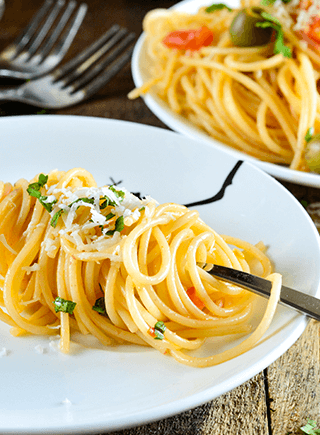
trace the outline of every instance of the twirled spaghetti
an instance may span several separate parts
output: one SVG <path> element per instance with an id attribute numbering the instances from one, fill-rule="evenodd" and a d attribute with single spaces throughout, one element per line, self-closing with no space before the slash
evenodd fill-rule
<path id="1" fill-rule="evenodd" d="M 163 353 L 168 353 L 182 363 L 202 367 L 220 363 L 238 355 L 253 347 L 261 338 L 271 322 L 278 301 L 281 282 L 280 274 L 272 274 L 270 262 L 261 243 L 256 246 L 232 237 L 219 235 L 201 220 L 197 211 L 172 203 L 158 205 L 150 198 L 141 200 L 124 189 L 113 186 L 98 187 L 91 174 L 84 170 L 76 168 L 66 172 L 52 171 L 48 176 L 41 174 L 29 183 L 21 178 L 15 185 L 0 184 L 0 311 L 0 319 L 12 326 L 11 333 L 16 336 L 25 334 L 52 335 L 60 328 L 60 349 L 68 353 L 72 331 L 93 335 L 104 345 L 127 343 L 151 346 Z M 258 274 L 269 278 L 273 283 L 272 295 L 261 323 L 250 336 L 238 345 L 218 355 L 200 358 L 191 356 L 186 352 L 201 347 L 207 338 L 249 332 L 253 295 L 243 289 L 216 279 L 199 266 L 199 263 L 211 262 Z"/>
<path id="2" fill-rule="evenodd" d="M 290 54 L 275 53 L 273 41 L 265 45 L 240 47 L 233 44 L 230 35 L 230 26 L 240 9 L 231 10 L 225 7 L 218 7 L 213 11 L 202 7 L 195 15 L 172 10 L 156 9 L 146 15 L 143 25 L 146 36 L 145 44 L 150 80 L 129 94 L 129 98 L 136 98 L 151 90 L 168 104 L 170 109 L 186 118 L 213 138 L 241 151 L 264 161 L 287 165 L 293 169 L 310 171 L 305 158 L 306 135 L 309 130 L 320 132 L 320 103 L 318 87 L 320 64 L 319 0 L 302 1 L 298 0 L 266 0 L 258 1 L 243 0 L 240 7 L 259 6 L 279 23 L 284 41 Z M 208 46 L 203 46 L 198 49 L 176 49 L 164 44 L 165 38 L 173 32 L 202 28 L 203 25 L 211 31 L 213 40 Z"/>

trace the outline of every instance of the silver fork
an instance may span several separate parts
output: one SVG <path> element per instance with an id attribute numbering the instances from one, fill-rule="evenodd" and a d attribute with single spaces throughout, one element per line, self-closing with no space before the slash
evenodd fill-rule
<path id="1" fill-rule="evenodd" d="M 77 8 L 77 2 L 74 0 L 69 0 L 67 4 L 64 0 L 46 0 L 42 6 L 16 40 L 6 47 L 0 54 L 0 77 L 7 77 L 21 79 L 30 79 L 38 77 L 47 73 L 55 68 L 62 60 L 69 48 L 85 16 L 88 6 L 84 3 Z"/>
<path id="2" fill-rule="evenodd" d="M 37 79 L 28 81 L 21 85 L 10 89 L 0 90 L 0 101 L 17 101 L 29 104 L 38 107 L 52 109 L 57 109 L 73 105 L 88 98 L 94 94 L 102 87 L 130 61 L 133 49 L 132 43 L 136 35 L 117 25 L 113 25 L 107 32 L 84 51 L 68 62 L 55 70 L 51 73 Z"/>

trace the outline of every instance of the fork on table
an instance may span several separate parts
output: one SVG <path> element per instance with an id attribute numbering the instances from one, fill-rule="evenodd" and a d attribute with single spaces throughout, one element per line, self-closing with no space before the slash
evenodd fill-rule
<path id="1" fill-rule="evenodd" d="M 21 85 L 8 89 L 0 90 L 0 101 L 17 101 L 29 104 L 38 107 L 50 109 L 56 109 L 71 106 L 80 102 L 90 97 L 94 94 L 101 88 L 130 61 L 133 49 L 132 43 L 135 38 L 135 34 L 117 25 L 113 25 L 106 33 L 85 50 L 65 64 L 46 75 L 37 79 L 28 81 Z"/>
<path id="2" fill-rule="evenodd" d="M 38 77 L 47 73 L 55 68 L 63 59 L 76 35 L 87 12 L 87 6 L 84 2 L 78 8 L 76 0 L 69 0 L 67 4 L 65 0 L 46 0 L 42 6 L 19 36 L 0 53 L 0 77 L 6 77 L 20 79 L 30 79 Z"/>

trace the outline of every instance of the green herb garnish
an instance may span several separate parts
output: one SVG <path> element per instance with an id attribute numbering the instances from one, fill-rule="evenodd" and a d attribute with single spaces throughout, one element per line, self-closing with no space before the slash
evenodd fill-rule
<path id="1" fill-rule="evenodd" d="M 112 201 L 106 196 L 105 196 L 103 197 L 102 198 L 103 202 L 100 205 L 100 209 L 102 210 L 109 206 L 109 205 L 113 206 L 117 205 Z"/>
<path id="2" fill-rule="evenodd" d="M 115 201 L 112 201 L 109 197 L 105 196 L 100 198 L 103 202 L 100 204 L 100 208 L 101 210 L 109 206 L 115 206 L 117 205 Z M 110 190 L 114 193 L 121 203 L 125 196 L 125 194 L 123 191 L 117 190 L 113 187 L 115 186 L 110 186 L 109 189 Z"/>
<path id="3" fill-rule="evenodd" d="M 107 316 L 105 304 L 105 300 L 103 296 L 96 300 L 94 305 L 93 305 L 92 309 L 102 315 Z"/>
<path id="4" fill-rule="evenodd" d="M 116 229 L 107 231 L 106 235 L 110 236 L 114 234 L 117 230 L 117 232 L 121 232 L 124 228 L 124 218 L 123 216 L 119 216 L 116 221 L 115 224 L 115 228 Z"/>
<path id="5" fill-rule="evenodd" d="M 81 197 L 74 201 L 70 204 L 69 205 L 70 209 L 72 206 L 72 205 L 76 203 L 81 201 L 85 203 L 94 204 L 94 198 Z"/>
<path id="6" fill-rule="evenodd" d="M 316 435 L 320 434 L 320 428 L 317 428 L 317 424 L 316 421 L 312 420 L 308 420 L 308 423 L 304 426 L 300 428 L 304 433 L 312 435 Z"/>
<path id="7" fill-rule="evenodd" d="M 155 324 L 154 329 L 155 335 L 154 339 L 161 340 L 165 339 L 164 338 L 164 333 L 166 329 L 164 322 L 160 321 L 159 321 Z"/>
<path id="8" fill-rule="evenodd" d="M 117 197 L 121 201 L 123 200 L 125 196 L 125 192 L 124 192 L 120 190 L 116 190 L 114 186 L 110 186 L 109 189 L 113 192 L 114 192 Z"/>
<path id="9" fill-rule="evenodd" d="M 58 297 L 53 301 L 54 305 L 56 314 L 58 312 L 62 312 L 70 314 L 73 314 L 74 309 L 76 305 L 76 303 L 72 301 L 63 299 L 64 298 Z"/>
<path id="10" fill-rule="evenodd" d="M 261 0 L 261 4 L 265 6 L 269 6 L 274 4 L 277 1 L 275 0 Z M 282 3 L 286 4 L 290 3 L 291 0 L 282 0 Z"/>
<path id="11" fill-rule="evenodd" d="M 50 222 L 50 225 L 55 228 L 58 222 L 58 220 L 60 217 L 64 212 L 64 211 L 65 210 L 61 209 L 55 213 L 52 218 Z"/>
<path id="12" fill-rule="evenodd" d="M 48 176 L 46 179 L 42 179 L 43 185 L 40 182 L 29 185 L 32 196 L 36 196 L 40 201 L 40 203 L 42 199 L 43 201 L 48 197 L 41 196 L 39 189 L 46 183 Z M 102 210 L 109 206 L 115 206 L 117 205 L 115 201 L 110 200 L 110 198 L 106 196 L 99 197 L 101 202 L 99 206 L 100 210 Z M 123 217 L 117 218 L 115 229 L 107 233 L 107 235 L 113 235 L 115 231 L 122 231 L 124 227 Z M 95 200 L 94 198 L 80 197 L 68 205 L 70 209 L 75 203 L 81 202 L 90 204 L 94 204 Z M 56 227 L 57 224 L 60 217 L 65 211 L 64 209 L 61 209 L 55 213 L 50 222 L 50 226 Z M 116 190 L 112 185 L 108 188 L 116 195 L 120 202 L 125 198 L 125 192 Z M 57 202 L 57 199 L 53 202 L 48 204 L 43 202 L 43 204 L 50 213 L 51 213 L 53 204 Z M 110 220 L 111 218 L 115 216 L 113 213 L 109 213 L 106 217 L 106 220 Z M 103 225 L 99 227 L 103 230 Z M 40 175 L 39 178 L 40 181 Z"/>
<path id="13" fill-rule="evenodd" d="M 57 224 L 60 217 L 65 211 L 64 209 L 60 209 L 54 214 L 50 222 L 50 225 L 55 228 Z M 70 208 L 71 208 L 73 204 L 74 204 L 80 201 L 84 201 L 82 202 L 93 204 L 94 202 L 94 198 L 90 198 L 82 197 L 84 198 L 79 198 L 67 206 Z M 52 212 L 52 209 L 51 210 Z"/>
<path id="14" fill-rule="evenodd" d="M 47 183 L 48 179 L 48 175 L 40 174 L 38 178 L 38 182 L 32 183 L 28 186 L 27 190 L 29 193 L 29 189 L 30 189 L 38 191 Z"/>
<path id="15" fill-rule="evenodd" d="M 27 191 L 29 195 L 34 197 L 37 198 L 44 208 L 49 212 L 51 212 L 54 204 L 58 201 L 56 200 L 55 200 L 51 202 L 46 202 L 48 198 L 47 196 L 41 195 L 41 193 L 40 189 L 45 186 L 48 180 L 48 176 L 43 174 L 40 174 L 38 178 L 38 182 L 32 183 L 28 185 Z"/>
<path id="16" fill-rule="evenodd" d="M 110 220 L 111 219 L 116 215 L 110 212 L 108 215 L 106 215 L 105 219 L 106 217 L 106 221 Z"/>
<path id="17" fill-rule="evenodd" d="M 50 222 L 50 225 L 54 227 L 56 227 L 58 220 L 60 217 L 65 211 L 64 209 L 61 209 L 55 213 Z M 69 204 L 68 207 L 71 208 L 73 204 L 74 204 L 81 201 L 85 203 L 94 204 L 94 198 L 81 197 Z"/>
<path id="18" fill-rule="evenodd" d="M 214 12 L 218 10 L 221 10 L 225 8 L 228 9 L 229 12 L 232 12 L 232 9 L 226 5 L 222 3 L 217 3 L 219 4 L 213 4 L 205 9 L 205 12 L 210 13 Z"/>
<path id="19" fill-rule="evenodd" d="M 305 139 L 306 142 L 309 142 L 311 140 L 314 133 L 314 129 L 315 128 L 311 127 L 307 130 L 307 132 L 304 139 Z"/>
<path id="20" fill-rule="evenodd" d="M 274 45 L 274 54 L 282 53 L 284 57 L 291 58 L 292 56 L 292 52 L 290 48 L 284 44 L 284 35 L 280 21 L 276 18 L 267 12 L 264 11 L 260 14 L 265 21 L 256 23 L 256 27 L 266 28 L 271 27 L 276 31 L 276 37 Z"/>

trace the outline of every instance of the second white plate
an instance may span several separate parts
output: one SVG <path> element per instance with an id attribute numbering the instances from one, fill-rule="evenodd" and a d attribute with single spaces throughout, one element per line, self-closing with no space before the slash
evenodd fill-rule
<path id="1" fill-rule="evenodd" d="M 294 183 L 316 187 L 320 188 L 320 175 L 293 170 L 280 165 L 264 162 L 234 149 L 209 137 L 204 131 L 197 127 L 180 115 L 173 112 L 166 103 L 158 97 L 152 91 L 143 97 L 146 104 L 155 115 L 165 124 L 173 130 L 195 139 L 200 140 L 215 148 L 223 150 L 238 159 L 244 159 L 249 161 L 275 177 Z M 133 54 L 132 61 L 132 75 L 137 88 L 147 81 L 150 77 L 149 61 L 146 55 L 145 44 L 145 35 L 143 32 L 136 44 Z M 200 7 L 210 5 L 215 2 L 208 0 L 183 0 L 172 8 L 181 11 L 191 13 L 195 13 Z M 238 7 L 239 3 L 238 0 L 230 0 L 227 2 L 230 7 Z"/>

